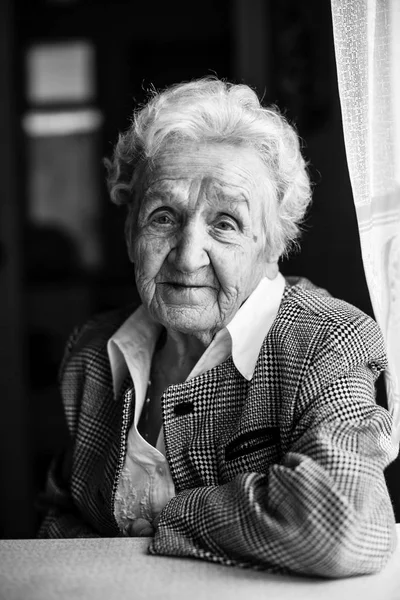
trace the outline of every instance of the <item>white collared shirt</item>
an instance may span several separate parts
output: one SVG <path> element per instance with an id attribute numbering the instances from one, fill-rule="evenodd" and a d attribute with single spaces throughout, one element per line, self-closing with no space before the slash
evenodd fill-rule
<path id="1" fill-rule="evenodd" d="M 145 519 L 151 523 L 168 501 L 176 494 L 165 454 L 163 429 L 161 429 L 156 446 L 152 446 L 138 433 L 137 426 L 145 400 L 153 354 L 162 326 L 151 318 L 144 307 L 140 306 L 122 325 L 110 339 L 107 346 L 113 381 L 114 393 L 116 397 L 128 372 L 131 376 L 135 390 L 135 414 L 128 436 L 125 462 L 119 479 L 115 499 L 114 512 L 118 525 L 124 535 L 135 535 L 135 521 L 139 518 Z M 236 368 L 245 379 L 251 380 L 262 344 L 277 314 L 282 298 L 285 285 L 285 278 L 279 272 L 273 281 L 264 277 L 259 284 L 226 327 L 217 333 L 212 342 L 200 358 L 187 378 L 189 380 L 222 363 L 231 355 Z"/>

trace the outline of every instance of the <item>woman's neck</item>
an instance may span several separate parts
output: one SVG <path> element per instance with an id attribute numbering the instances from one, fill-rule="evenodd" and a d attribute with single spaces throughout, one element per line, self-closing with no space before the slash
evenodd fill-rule
<path id="1" fill-rule="evenodd" d="M 169 385 L 185 381 L 189 374 L 204 352 L 207 346 L 202 343 L 199 339 L 191 335 L 186 335 L 179 332 L 171 331 L 167 331 L 165 342 L 161 348 L 157 350 L 153 358 L 153 366 L 157 371 L 159 376 L 163 375 L 167 379 Z"/>

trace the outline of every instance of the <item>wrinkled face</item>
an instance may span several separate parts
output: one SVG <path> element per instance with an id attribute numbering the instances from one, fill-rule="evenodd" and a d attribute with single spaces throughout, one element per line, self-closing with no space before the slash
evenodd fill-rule
<path id="1" fill-rule="evenodd" d="M 155 319 L 169 329 L 192 335 L 210 341 L 215 333 L 229 323 L 239 308 L 265 275 L 273 277 L 277 269 L 275 260 L 267 261 L 262 221 L 262 202 L 269 202 L 265 195 L 266 169 L 254 149 L 213 143 L 200 145 L 190 142 L 167 148 L 157 159 L 153 168 L 144 174 L 139 187 L 140 205 L 131 250 L 131 257 L 134 263 L 137 288 L 143 303 Z"/>

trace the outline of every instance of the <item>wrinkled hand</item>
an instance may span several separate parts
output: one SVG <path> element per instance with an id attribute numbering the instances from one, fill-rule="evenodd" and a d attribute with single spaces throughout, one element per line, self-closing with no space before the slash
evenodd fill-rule
<path id="1" fill-rule="evenodd" d="M 129 528 L 129 535 L 132 537 L 146 537 L 153 536 L 155 532 L 155 528 L 154 524 L 151 524 L 148 520 L 141 518 L 136 518 L 132 523 Z"/>
<path id="2" fill-rule="evenodd" d="M 156 530 L 157 530 L 160 517 L 161 513 L 160 511 L 155 518 L 153 520 L 152 525 L 154 529 L 154 534 Z"/>

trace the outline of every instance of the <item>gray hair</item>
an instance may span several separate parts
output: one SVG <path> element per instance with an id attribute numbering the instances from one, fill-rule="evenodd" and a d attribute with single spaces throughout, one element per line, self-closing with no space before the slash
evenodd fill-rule
<path id="1" fill-rule="evenodd" d="M 140 177 L 144 169 L 150 167 L 157 156 L 165 147 L 166 143 L 184 141 L 224 143 L 254 148 L 267 168 L 266 179 L 266 198 L 276 200 L 264 203 L 263 210 L 266 246 L 271 254 L 278 256 L 288 253 L 295 246 L 300 234 L 300 226 L 311 199 L 311 188 L 305 161 L 301 153 L 298 135 L 295 130 L 279 112 L 276 107 L 263 108 L 256 94 L 248 85 L 225 82 L 213 77 L 209 77 L 172 86 L 158 94 L 154 89 L 147 104 L 135 111 L 129 129 L 119 137 L 114 149 L 112 160 L 106 161 L 108 173 L 107 181 L 111 198 L 114 203 L 128 205 L 127 227 L 128 247 L 131 242 L 129 238 L 140 201 L 136 198 Z"/>

